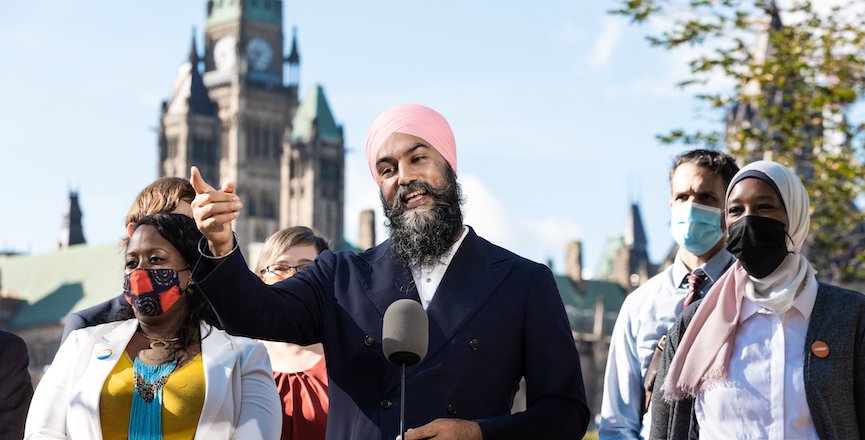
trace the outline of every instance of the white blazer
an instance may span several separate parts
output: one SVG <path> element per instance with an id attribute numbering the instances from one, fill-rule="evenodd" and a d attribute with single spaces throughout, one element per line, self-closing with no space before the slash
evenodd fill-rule
<path id="1" fill-rule="evenodd" d="M 137 328 L 137 320 L 133 319 L 77 330 L 70 334 L 58 351 L 51 365 L 38 385 L 32 400 L 25 427 L 25 439 L 102 439 L 99 405 L 103 384 L 115 366 Z M 281 431 L 282 410 L 266 349 L 262 344 L 247 338 L 232 336 L 214 327 L 202 341 L 201 348 L 206 387 L 204 403 L 194 439 L 279 439 Z M 202 323 L 201 334 L 206 335 L 209 327 Z M 96 357 L 107 354 L 111 354 L 103 360 Z"/>

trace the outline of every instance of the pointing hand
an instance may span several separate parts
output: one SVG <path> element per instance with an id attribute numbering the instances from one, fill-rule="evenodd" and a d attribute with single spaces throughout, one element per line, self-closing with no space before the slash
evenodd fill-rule
<path id="1" fill-rule="evenodd" d="M 238 196 L 234 194 L 235 186 L 233 182 L 225 183 L 219 191 L 215 189 L 203 179 L 197 167 L 192 166 L 190 182 L 197 193 L 192 203 L 193 216 L 198 228 L 207 239 L 212 255 L 218 257 L 226 256 L 234 247 L 231 223 L 239 217 L 242 204 Z"/>

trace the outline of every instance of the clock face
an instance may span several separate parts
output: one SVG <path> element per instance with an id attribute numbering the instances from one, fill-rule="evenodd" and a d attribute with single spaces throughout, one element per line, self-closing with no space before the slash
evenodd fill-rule
<path id="1" fill-rule="evenodd" d="M 227 36 L 218 40 L 214 47 L 214 60 L 217 70 L 224 71 L 230 70 L 236 64 L 236 42 L 235 37 Z"/>
<path id="2" fill-rule="evenodd" d="M 271 65 L 273 58 L 273 49 L 266 39 L 256 37 L 251 39 L 247 45 L 247 58 L 253 70 L 262 71 L 267 69 Z"/>

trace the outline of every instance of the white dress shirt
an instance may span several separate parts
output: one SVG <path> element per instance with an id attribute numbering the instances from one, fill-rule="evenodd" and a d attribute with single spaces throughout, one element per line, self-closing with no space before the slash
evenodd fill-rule
<path id="1" fill-rule="evenodd" d="M 817 284 L 809 282 L 787 311 L 779 315 L 744 298 L 733 350 L 728 368 L 728 379 L 699 394 L 695 401 L 695 411 L 702 439 L 818 439 L 807 403 L 803 379 L 804 347 L 809 320 L 817 294 Z"/>
<path id="2" fill-rule="evenodd" d="M 410 267 L 412 276 L 423 307 L 426 310 L 433 298 L 438 287 L 441 282 L 450 263 L 456 251 L 464 240 L 468 232 L 468 228 L 464 225 L 461 237 L 454 243 L 446 254 L 441 258 L 440 263 L 430 268 L 425 268 Z"/>
<path id="3" fill-rule="evenodd" d="M 673 265 L 653 277 L 626 297 L 613 330 L 605 374 L 599 437 L 605 439 L 636 439 L 649 437 L 651 410 L 640 421 L 644 377 L 658 341 L 667 332 L 683 309 L 684 300 L 687 294 L 687 283 L 682 283 L 690 272 L 678 254 Z M 734 259 L 730 253 L 722 249 L 701 267 L 709 277 L 701 289 L 705 293 Z"/>

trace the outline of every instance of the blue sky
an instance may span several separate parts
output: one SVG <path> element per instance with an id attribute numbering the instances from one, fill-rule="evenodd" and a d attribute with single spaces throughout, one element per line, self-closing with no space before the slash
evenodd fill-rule
<path id="1" fill-rule="evenodd" d="M 377 190 L 369 175 L 363 152 L 366 131 L 379 112 L 398 103 L 422 103 L 437 109 L 452 123 L 458 146 L 458 174 L 466 194 L 466 221 L 483 236 L 535 261 L 553 260 L 555 271 L 562 272 L 566 241 L 580 239 L 584 244 L 584 266 L 594 271 L 607 238 L 623 233 L 629 201 L 640 202 L 653 261 L 661 259 L 673 242 L 668 233 L 668 169 L 671 157 L 683 148 L 660 145 L 653 136 L 675 127 L 720 126 L 718 115 L 701 112 L 689 92 L 676 90 L 675 83 L 685 77 L 688 51 L 670 53 L 649 47 L 642 37 L 648 29 L 632 27 L 622 18 L 605 14 L 614 2 L 575 1 L 519 2 L 432 2 L 360 1 L 304 2 L 289 0 L 283 2 L 286 39 L 297 25 L 301 58 L 301 92 L 318 82 L 323 85 L 335 117 L 344 126 L 347 146 L 346 238 L 356 240 L 359 210 L 374 207 L 382 221 Z M 0 248 L 44 254 L 56 247 L 69 188 L 79 189 L 87 241 L 98 244 L 113 242 L 124 235 L 123 216 L 139 190 L 157 177 L 156 128 L 161 100 L 168 98 L 178 68 L 187 57 L 193 26 L 201 48 L 206 2 L 189 0 L 54 2 L 34 0 L 0 4 L 0 53 L 5 59 L 0 74 L 0 192 L 4 201 L 0 224 Z"/>

